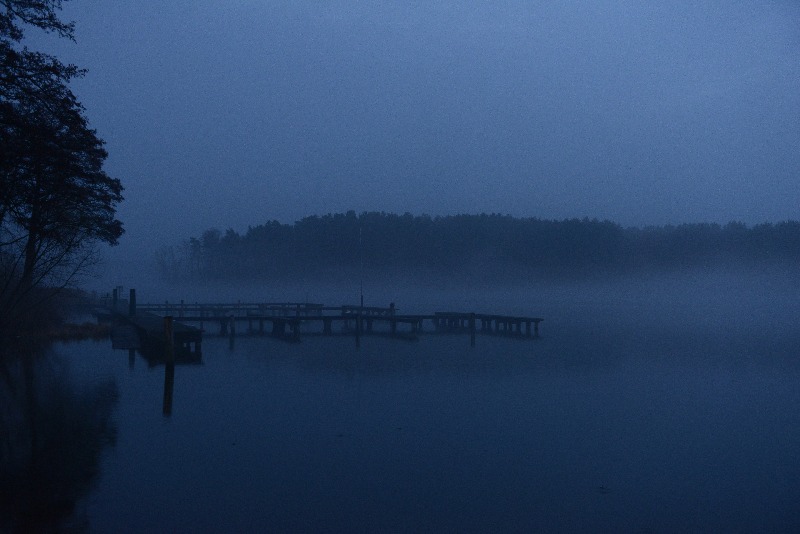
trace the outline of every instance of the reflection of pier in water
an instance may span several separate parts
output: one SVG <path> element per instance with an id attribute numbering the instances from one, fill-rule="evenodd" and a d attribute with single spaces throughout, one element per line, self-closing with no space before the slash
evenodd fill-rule
<path id="1" fill-rule="evenodd" d="M 326 306 L 313 303 L 233 303 L 187 304 L 182 301 L 178 304 L 137 304 L 135 290 L 131 288 L 129 300 L 120 299 L 119 290 L 115 288 L 112 299 L 96 312 L 99 317 L 110 315 L 118 322 L 112 334 L 112 348 L 129 349 L 129 364 L 133 367 L 137 349 L 150 367 L 165 364 L 163 414 L 171 415 L 175 369 L 176 364 L 201 364 L 201 343 L 206 324 L 218 324 L 220 336 L 230 336 L 231 348 L 238 326 L 248 325 L 245 332 L 252 335 L 265 335 L 289 341 L 300 341 L 301 336 L 316 335 L 328 336 L 339 335 L 354 336 L 358 347 L 362 336 L 384 336 L 400 339 L 416 339 L 424 332 L 444 334 L 469 334 L 471 345 L 475 346 L 476 334 L 523 338 L 538 338 L 541 318 L 462 312 L 436 312 L 432 314 L 399 314 L 393 303 L 386 307 L 371 307 L 359 305 Z M 185 323 L 199 323 L 198 328 Z"/>
<path id="2" fill-rule="evenodd" d="M 168 342 L 170 331 L 170 325 L 165 324 L 165 331 L 160 344 L 151 339 L 144 345 L 140 333 L 134 324 L 127 322 L 115 325 L 112 329 L 111 336 L 113 349 L 128 350 L 130 370 L 134 368 L 137 350 L 150 368 L 164 364 L 163 413 L 166 417 L 171 415 L 172 409 L 175 374 L 175 365 L 202 364 L 199 348 L 199 342 L 195 351 L 184 350 L 176 351 L 175 345 Z"/>

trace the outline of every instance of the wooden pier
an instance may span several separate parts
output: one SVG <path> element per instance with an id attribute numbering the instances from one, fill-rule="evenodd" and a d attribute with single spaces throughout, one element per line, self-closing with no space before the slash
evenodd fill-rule
<path id="1" fill-rule="evenodd" d="M 330 336 L 337 335 L 361 336 L 366 335 L 383 335 L 415 339 L 420 333 L 459 334 L 470 334 L 473 345 L 476 334 L 523 338 L 538 338 L 541 318 L 477 313 L 449 312 L 436 312 L 432 314 L 399 314 L 393 303 L 386 307 L 372 307 L 353 305 L 329 306 L 316 303 L 275 302 L 271 303 L 189 303 L 136 304 L 135 290 L 131 290 L 130 300 L 124 302 L 115 295 L 111 309 L 124 320 L 135 326 L 142 339 L 142 346 L 156 348 L 170 342 L 177 354 L 199 354 L 202 335 L 211 324 L 223 336 L 233 336 L 239 333 L 267 335 L 289 341 L 299 341 L 301 336 L 314 335 Z M 171 332 L 167 331 L 167 324 L 172 324 Z"/>
<path id="2" fill-rule="evenodd" d="M 418 333 L 425 331 L 424 325 L 429 323 L 432 332 L 447 333 L 461 333 L 473 329 L 481 333 L 523 337 L 538 337 L 541 318 L 475 313 L 451 312 L 436 312 L 432 314 L 399 314 L 394 306 L 384 307 L 363 307 L 355 305 L 329 306 L 307 303 L 233 303 L 189 304 L 182 303 L 142 304 L 136 309 L 161 316 L 171 315 L 178 321 L 204 324 L 217 322 L 221 336 L 237 331 L 237 326 L 246 324 L 248 333 L 271 334 L 277 337 L 300 337 L 300 326 L 304 327 L 304 334 L 313 333 L 325 335 L 334 335 L 334 324 L 338 324 L 340 332 L 351 333 L 356 329 L 356 323 L 361 322 L 360 332 L 366 334 L 375 333 L 379 324 L 389 333 L 407 332 Z"/>
<path id="3" fill-rule="evenodd" d="M 201 355 L 202 329 L 174 320 L 171 316 L 158 314 L 139 309 L 136 303 L 135 290 L 131 290 L 129 300 L 122 299 L 115 293 L 112 301 L 107 303 L 95 313 L 99 318 L 108 315 L 118 322 L 132 327 L 138 336 L 138 349 L 146 357 L 151 356 L 157 360 L 168 359 L 175 363 L 194 363 L 200 360 Z"/>

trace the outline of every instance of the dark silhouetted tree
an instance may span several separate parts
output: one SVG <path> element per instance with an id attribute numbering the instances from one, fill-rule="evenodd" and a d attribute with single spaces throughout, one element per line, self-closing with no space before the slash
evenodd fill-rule
<path id="1" fill-rule="evenodd" d="M 122 225 L 115 217 L 116 207 L 122 199 L 122 183 L 104 173 L 103 165 L 107 155 L 102 141 L 88 124 L 83 107 L 68 86 L 69 80 L 84 73 L 73 65 L 65 65 L 52 56 L 28 50 L 20 45 L 25 24 L 72 39 L 73 24 L 60 21 L 57 14 L 62 2 L 58 0 L 0 0 L 0 163 L 0 304 L 4 317 L 0 316 L 0 324 L 34 306 L 39 299 L 31 299 L 34 289 L 45 287 L 62 288 L 93 261 L 95 244 L 103 242 L 114 245 L 123 232 Z"/>

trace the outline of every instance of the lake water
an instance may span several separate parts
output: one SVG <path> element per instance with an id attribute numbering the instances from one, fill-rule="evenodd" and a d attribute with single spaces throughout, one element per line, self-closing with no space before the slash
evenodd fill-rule
<path id="1" fill-rule="evenodd" d="M 74 510 L 54 515 L 53 522 L 89 532 L 232 532 L 236 531 L 459 532 L 795 532 L 800 531 L 800 329 L 797 325 L 798 299 L 790 280 L 737 282 L 711 277 L 671 283 L 527 290 L 491 290 L 478 297 L 451 292 L 433 306 L 490 305 L 489 311 L 544 316 L 541 339 L 526 340 L 479 336 L 471 349 L 468 336 L 427 334 L 416 341 L 363 337 L 359 350 L 351 337 L 306 337 L 297 345 L 260 337 L 219 338 L 209 332 L 203 342 L 202 364 L 175 367 L 170 415 L 164 415 L 165 370 L 104 341 L 57 345 L 26 372 L 19 363 L 6 365 L 4 422 L 18 444 L 31 414 L 20 383 L 35 385 L 38 400 L 37 425 L 61 425 L 51 436 L 69 441 L 75 424 L 94 437 L 94 469 L 85 452 L 87 440 L 66 447 L 58 461 L 92 473 L 71 479 Z M 40 488 L 27 488 L 33 499 L 52 504 L 43 494 L 65 490 L 43 475 Z M 19 510 L 28 505 L 4 497 L 3 514 L 19 523 Z M 7 465 L 14 457 L 14 446 L 3 449 Z"/>

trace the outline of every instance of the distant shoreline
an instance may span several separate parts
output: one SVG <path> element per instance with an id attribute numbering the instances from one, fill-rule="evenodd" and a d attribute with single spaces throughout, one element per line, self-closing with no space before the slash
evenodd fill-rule
<path id="1" fill-rule="evenodd" d="M 359 215 L 351 213 L 307 217 L 290 225 L 274 221 L 251 227 L 244 233 L 211 229 L 178 245 L 162 247 L 155 253 L 158 272 L 166 280 L 222 281 L 292 279 L 299 277 L 329 277 L 413 273 L 423 276 L 502 281 L 528 276 L 567 280 L 643 272 L 668 272 L 690 268 L 712 268 L 717 265 L 741 265 L 755 268 L 772 264 L 800 265 L 800 221 L 750 225 L 734 222 L 724 225 L 706 223 L 627 228 L 613 222 L 594 219 L 547 220 L 490 214 L 437 217 L 366 212 Z"/>

